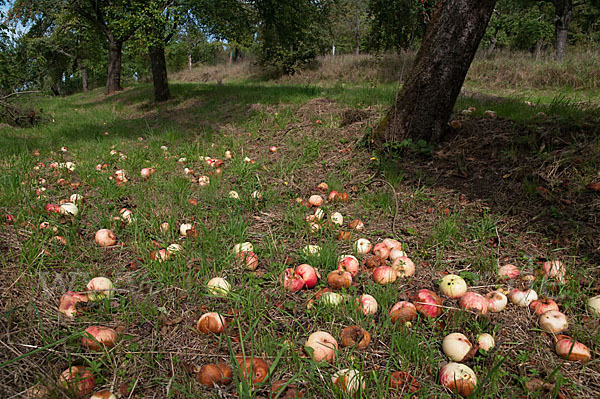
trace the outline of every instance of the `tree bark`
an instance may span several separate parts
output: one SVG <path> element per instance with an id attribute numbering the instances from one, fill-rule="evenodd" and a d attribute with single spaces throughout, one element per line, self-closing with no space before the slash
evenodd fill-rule
<path id="1" fill-rule="evenodd" d="M 80 71 L 82 82 L 82 89 L 84 93 L 88 91 L 88 81 L 87 70 L 84 63 L 80 60 L 78 58 L 77 63 L 77 65 Z"/>
<path id="2" fill-rule="evenodd" d="M 389 111 L 374 133 L 373 139 L 376 144 L 382 147 L 387 144 L 399 143 L 406 139 L 411 139 L 414 144 L 423 139 L 432 144 L 438 143 L 444 132 L 467 73 L 490 19 L 496 0 L 442 0 L 438 5 L 433 15 L 409 76 L 395 104 Z"/>
<path id="3" fill-rule="evenodd" d="M 122 45 L 123 43 L 114 39 L 109 39 L 109 48 L 108 71 L 107 81 L 106 88 L 106 93 L 108 94 L 122 90 L 121 83 L 121 71 L 122 49 Z"/>
<path id="4" fill-rule="evenodd" d="M 555 57 L 557 61 L 562 61 L 566 54 L 566 50 L 569 25 L 572 18 L 572 0 L 554 0 L 553 2 L 555 6 L 555 26 L 556 48 L 556 52 Z"/>
<path id="5" fill-rule="evenodd" d="M 159 102 L 168 100 L 170 97 L 170 93 L 168 85 L 168 80 L 164 48 L 161 44 L 157 46 L 149 46 L 148 50 L 151 64 L 154 88 L 154 93 L 155 101 Z"/>

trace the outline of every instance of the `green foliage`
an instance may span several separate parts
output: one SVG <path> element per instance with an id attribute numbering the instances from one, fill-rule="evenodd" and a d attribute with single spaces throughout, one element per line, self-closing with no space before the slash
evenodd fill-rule
<path id="1" fill-rule="evenodd" d="M 368 11 L 371 17 L 371 21 L 369 37 L 370 38 L 369 47 L 376 50 L 406 49 L 424 34 L 425 26 L 428 21 L 430 13 L 435 1 L 409 0 L 370 0 Z"/>
<path id="2" fill-rule="evenodd" d="M 487 29 L 486 33 L 482 42 L 484 46 L 489 46 L 494 39 L 497 47 L 507 47 L 512 49 L 527 50 L 533 50 L 537 46 L 541 46 L 552 42 L 554 33 L 554 11 L 550 5 L 544 2 L 540 2 L 509 0 L 499 0 Z"/>
<path id="3" fill-rule="evenodd" d="M 331 3 L 327 0 L 319 1 L 299 0 L 257 0 L 256 4 L 261 21 L 258 34 L 258 40 L 260 44 L 259 62 L 264 65 L 272 65 L 289 74 L 293 74 L 298 68 L 308 65 L 318 54 L 322 53 L 327 45 L 323 39 L 326 37 L 327 27 L 325 23 L 329 14 Z"/>
<path id="4" fill-rule="evenodd" d="M 333 4 L 330 16 L 330 32 L 329 45 L 336 45 L 336 54 L 343 54 L 355 52 L 357 47 L 361 51 L 365 48 L 368 41 L 367 30 L 369 21 L 368 8 L 368 0 L 339 0 Z"/>

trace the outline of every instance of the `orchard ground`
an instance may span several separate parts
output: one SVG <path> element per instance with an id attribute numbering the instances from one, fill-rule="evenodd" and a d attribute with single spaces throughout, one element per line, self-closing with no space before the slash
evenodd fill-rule
<path id="1" fill-rule="evenodd" d="M 89 366 L 98 385 L 127 397 L 269 397 L 271 381 L 291 378 L 308 397 L 345 397 L 329 378 L 339 369 L 358 368 L 367 383 L 362 398 L 406 397 L 387 388 L 389 373 L 399 370 L 413 374 L 421 385 L 417 397 L 452 397 L 439 383 L 438 370 L 447 359 L 440 348 L 444 335 L 461 331 L 472 340 L 482 331 L 493 334 L 497 347 L 466 362 L 480 379 L 475 397 L 600 397 L 600 320 L 586 309 L 587 298 L 599 294 L 600 238 L 597 227 L 600 210 L 600 194 L 590 184 L 600 180 L 600 118 L 598 86 L 573 91 L 563 85 L 539 87 L 524 78 L 522 87 L 494 85 L 477 62 L 455 109 L 462 127 L 450 134 L 437 149 L 424 145 L 393 149 L 395 155 L 387 159 L 369 148 L 367 136 L 396 97 L 398 85 L 390 79 L 349 78 L 347 84 L 329 79 L 327 71 L 316 70 L 294 78 L 265 81 L 242 73 L 234 77 L 216 68 L 178 75 L 171 87 L 173 100 L 157 105 L 151 102 L 152 86 L 140 84 L 108 97 L 99 90 L 63 98 L 29 99 L 53 121 L 26 130 L 0 126 L 0 211 L 15 218 L 0 225 L 0 290 L 0 393 L 8 399 L 39 383 L 47 385 L 53 397 L 66 397 L 55 385 L 60 373 L 71 365 Z M 445 299 L 443 315 L 435 321 L 421 317 L 408 328 L 391 323 L 387 310 L 422 287 L 438 292 L 437 283 L 446 273 L 460 274 L 479 293 L 524 286 L 522 281 L 500 282 L 495 275 L 499 264 L 515 263 L 523 272 L 538 275 L 543 260 L 560 259 L 567 267 L 569 279 L 562 284 L 538 276 L 532 287 L 541 295 L 555 299 L 569 320 L 568 334 L 589 346 L 593 359 L 586 364 L 561 360 L 554 351 L 553 337 L 541 331 L 534 313 L 510 304 L 504 312 L 479 316 L 460 310 L 456 301 Z M 375 243 L 389 237 L 400 240 L 418 267 L 414 277 L 380 287 L 364 268 L 347 291 L 352 299 L 367 292 L 376 298 L 380 306 L 376 316 L 364 316 L 351 299 L 334 308 L 313 299 L 342 254 L 353 253 L 352 243 L 363 236 Z M 338 339 L 343 327 L 358 324 L 370 332 L 373 340 L 367 349 L 341 348 L 333 365 L 314 363 L 302 348 L 311 332 L 325 330 Z M 109 276 L 118 290 L 113 300 L 86 306 L 82 315 L 70 320 L 57 313 L 59 299 L 67 290 L 84 291 L 87 281 L 96 276 Z M 325 202 L 325 215 L 341 212 L 345 226 L 326 225 L 313 233 L 305 217 L 315 211 L 295 202 L 316 193 L 320 182 L 349 194 L 350 202 Z M 321 271 L 317 288 L 292 294 L 284 291 L 279 277 L 286 268 L 307 262 Z M 80 333 L 94 323 L 118 329 L 119 344 L 104 353 L 91 353 L 80 346 Z M 210 390 L 197 383 L 194 368 L 214 361 L 225 361 L 234 368 L 234 384 Z M 234 355 L 242 352 L 267 360 L 270 367 L 269 381 L 252 388 L 239 376 Z M 209 310 L 228 316 L 228 331 L 218 336 L 198 334 L 195 321 Z M 69 198 L 75 192 L 86 197 L 78 217 L 66 218 L 44 212 L 45 205 Z M 236 263 L 232 246 L 245 240 L 253 243 L 261 263 L 254 273 Z M 234 155 L 204 188 L 197 185 L 197 177 L 214 171 L 201 157 L 223 158 L 227 149 Z M 227 299 L 209 295 L 204 284 L 214 276 L 225 277 L 233 287 Z M 94 243 L 94 233 L 101 228 L 113 228 L 120 245 L 105 250 Z M 183 252 L 162 262 L 151 259 L 150 253 L 173 243 L 182 244 Z M 366 227 L 349 241 L 338 240 L 339 231 L 358 218 Z M 132 211 L 137 221 L 128 225 L 113 219 L 124 206 Z M 179 237 L 180 223 L 194 223 L 198 237 Z M 119 188 L 110 178 L 118 168 L 126 171 L 129 181 Z M 51 161 L 76 163 L 75 171 L 48 168 Z M 320 256 L 304 254 L 302 250 L 308 243 L 323 247 Z M 157 170 L 147 181 L 138 174 L 146 166 Z M 227 198 L 230 190 L 238 191 L 241 200 Z M 37 228 L 45 220 L 58 230 Z M 196 181 L 184 172 L 185 166 L 194 170 Z M 66 238 L 64 246 L 52 238 L 57 234 Z M 349 61 L 348 75 L 360 70 Z M 477 108 L 471 115 L 460 114 L 467 107 Z M 95 165 L 107 163 L 106 171 L 98 172 Z M 497 118 L 484 116 L 485 110 L 494 110 Z M 35 193 L 39 187 L 47 187 L 42 198 Z M 165 233 L 159 227 L 164 221 L 171 226 Z M 59 177 L 77 186 L 58 184 Z M 263 199 L 252 198 L 257 189 Z"/>

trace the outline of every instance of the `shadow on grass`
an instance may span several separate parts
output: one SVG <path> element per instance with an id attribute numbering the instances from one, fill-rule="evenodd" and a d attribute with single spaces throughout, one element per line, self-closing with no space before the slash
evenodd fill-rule
<path id="1" fill-rule="evenodd" d="M 458 204 L 460 194 L 469 202 L 480 202 L 494 213 L 515 216 L 520 225 L 510 227 L 522 237 L 535 231 L 543 234 L 551 246 L 539 250 L 547 254 L 557 250 L 581 257 L 584 262 L 600 263 L 600 239 L 596 225 L 600 217 L 600 194 L 588 188 L 588 183 L 599 180 L 600 160 L 600 110 L 583 108 L 559 99 L 547 106 L 532 108 L 510 99 L 480 101 L 463 97 L 459 103 L 463 106 L 475 106 L 479 115 L 470 117 L 458 116 L 462 123 L 462 129 L 447 137 L 428 157 L 419 155 L 404 156 L 398 160 L 388 159 L 381 166 L 392 178 L 397 174 L 410 177 L 408 181 L 416 187 L 424 183 L 434 189 L 448 189 L 457 194 L 452 203 Z M 482 117 L 483 106 L 494 109 L 501 115 L 510 115 L 511 119 Z M 541 111 L 547 115 L 535 115 Z"/>
<path id="2" fill-rule="evenodd" d="M 152 101 L 152 86 L 147 84 L 139 85 L 109 96 L 101 94 L 101 89 L 85 94 L 79 94 L 64 98 L 45 98 L 34 104 L 38 109 L 43 108 L 53 115 L 56 122 L 38 126 L 30 129 L 0 128 L 0 154 L 16 154 L 46 147 L 50 149 L 73 142 L 98 140 L 106 130 L 113 137 L 132 139 L 148 133 L 160 134 L 166 131 L 177 131 L 181 137 L 191 136 L 207 131 L 215 132 L 227 123 L 241 126 L 258 112 L 269 112 L 253 105 L 301 104 L 317 97 L 332 97 L 338 101 L 363 107 L 392 101 L 395 89 L 391 87 L 369 88 L 360 87 L 348 88 L 341 86 L 326 88 L 308 85 L 230 84 L 221 85 L 215 84 L 178 83 L 170 85 L 173 99 L 157 104 Z"/>

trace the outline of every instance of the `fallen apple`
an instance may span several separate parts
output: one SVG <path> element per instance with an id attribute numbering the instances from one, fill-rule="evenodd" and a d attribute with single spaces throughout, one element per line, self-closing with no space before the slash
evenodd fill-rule
<path id="1" fill-rule="evenodd" d="M 440 316 L 442 313 L 442 300 L 434 292 L 427 289 L 420 289 L 411 299 L 416 308 L 418 312 L 424 314 L 425 316 L 434 318 Z"/>
<path id="2" fill-rule="evenodd" d="M 463 361 L 469 357 L 472 348 L 473 347 L 471 343 L 465 335 L 461 333 L 451 333 L 444 338 L 442 344 L 442 350 L 452 361 L 459 362 Z"/>
<path id="3" fill-rule="evenodd" d="M 572 361 L 577 361 L 586 362 L 591 359 L 591 355 L 590 351 L 587 346 L 565 335 L 559 335 L 555 337 L 555 349 L 558 355 L 563 358 Z"/>
<path id="4" fill-rule="evenodd" d="M 357 325 L 345 327 L 340 334 L 341 339 L 341 343 L 343 347 L 351 347 L 362 350 L 367 348 L 371 340 L 369 332 Z"/>
<path id="5" fill-rule="evenodd" d="M 108 327 L 98 326 L 89 326 L 85 331 L 85 333 L 81 340 L 82 345 L 88 349 L 95 351 L 100 351 L 106 348 L 111 348 L 116 345 L 117 337 L 117 332 L 113 329 Z"/>
<path id="6" fill-rule="evenodd" d="M 439 284 L 440 291 L 445 295 L 453 299 L 461 298 L 463 296 L 467 293 L 467 285 L 465 281 L 462 277 L 452 274 L 448 274 L 442 278 Z"/>
<path id="7" fill-rule="evenodd" d="M 207 334 L 210 333 L 218 334 L 224 332 L 226 328 L 226 322 L 223 316 L 218 313 L 214 312 L 209 312 L 202 315 L 196 324 L 196 328 L 199 332 Z"/>
<path id="8" fill-rule="evenodd" d="M 87 287 L 88 292 L 87 296 L 90 301 L 96 301 L 106 299 L 111 299 L 114 295 L 114 291 L 113 284 L 109 278 L 103 277 L 95 277 L 88 282 Z"/>
<path id="9" fill-rule="evenodd" d="M 550 310 L 542 314 L 539 318 L 539 323 L 540 327 L 543 331 L 555 334 L 563 331 L 568 328 L 568 319 L 564 314 L 557 310 Z"/>
<path id="10" fill-rule="evenodd" d="M 317 283 L 319 276 L 317 272 L 313 267 L 308 264 L 302 264 L 295 268 L 295 273 L 302 277 L 305 286 L 310 289 L 314 287 Z"/>
<path id="11" fill-rule="evenodd" d="M 360 390 L 366 389 L 366 383 L 363 378 L 359 371 L 354 369 L 344 369 L 335 373 L 332 377 L 332 382 L 341 390 L 349 395 L 354 395 Z"/>
<path id="12" fill-rule="evenodd" d="M 538 299 L 537 293 L 533 289 L 521 290 L 516 288 L 511 290 L 508 296 L 512 303 L 520 307 L 528 307 L 533 301 Z"/>
<path id="13" fill-rule="evenodd" d="M 399 278 L 405 278 L 413 276 L 415 273 L 415 264 L 410 258 L 403 256 L 397 258 L 393 261 L 391 266 L 394 270 L 396 274 Z"/>
<path id="14" fill-rule="evenodd" d="M 357 302 L 361 311 L 365 315 L 375 315 L 378 309 L 378 304 L 375 298 L 368 294 L 363 294 L 357 298 Z"/>
<path id="15" fill-rule="evenodd" d="M 459 305 L 461 309 L 472 311 L 482 315 L 486 314 L 488 309 L 488 300 L 483 296 L 477 293 L 473 292 L 467 292 L 460 298 Z"/>
<path id="16" fill-rule="evenodd" d="M 445 387 L 451 391 L 465 397 L 471 394 L 474 390 L 477 384 L 477 379 L 475 374 L 471 368 L 461 363 L 450 362 L 443 366 L 440 371 L 440 383 Z"/>
<path id="17" fill-rule="evenodd" d="M 314 361 L 319 362 L 325 361 L 331 363 L 335 360 L 337 349 L 338 351 L 338 344 L 334 337 L 328 333 L 323 331 L 318 331 L 311 334 L 308 338 L 305 344 L 305 350 Z"/>
<path id="18" fill-rule="evenodd" d="M 388 266 L 380 266 L 375 268 L 373 272 L 373 280 L 379 284 L 384 285 L 390 284 L 395 282 L 398 277 L 396 271 L 392 267 Z"/>
<path id="19" fill-rule="evenodd" d="M 208 281 L 207 285 L 207 289 L 211 295 L 226 297 L 229 293 L 231 289 L 230 284 L 224 278 L 218 277 L 214 277 Z"/>
<path id="20" fill-rule="evenodd" d="M 95 379 L 91 371 L 87 368 L 83 366 L 72 366 L 69 368 L 62 372 L 58 381 L 61 386 L 71 392 L 79 396 L 89 395 L 94 390 L 95 384 Z"/>

